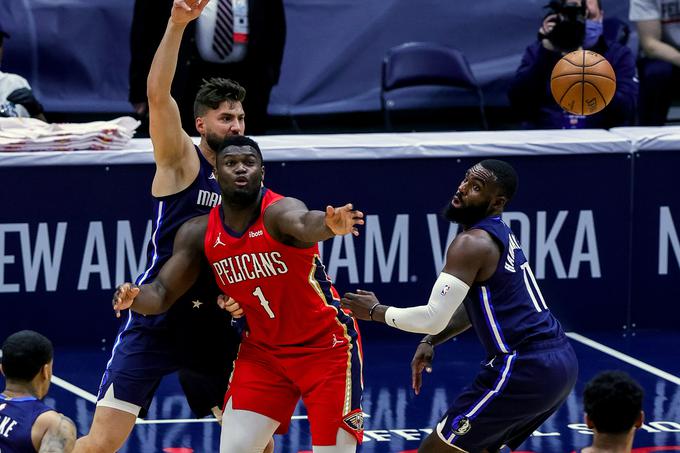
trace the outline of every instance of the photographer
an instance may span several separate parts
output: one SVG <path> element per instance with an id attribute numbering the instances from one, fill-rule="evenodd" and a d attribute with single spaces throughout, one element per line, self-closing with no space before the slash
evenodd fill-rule
<path id="1" fill-rule="evenodd" d="M 513 110 L 522 120 L 522 126 L 531 129 L 552 129 L 607 128 L 633 124 L 638 94 L 638 84 L 636 78 L 635 60 L 629 48 L 616 42 L 604 40 L 603 31 L 603 11 L 599 0 L 556 0 L 547 5 L 549 12 L 545 17 L 538 33 L 538 40 L 527 47 L 520 65 L 512 82 L 508 93 Z M 554 66 L 565 54 L 578 49 L 587 49 L 598 53 L 608 60 L 615 72 L 617 85 L 616 93 L 610 104 L 601 112 L 588 116 L 570 114 L 564 111 L 553 98 L 550 87 L 550 77 Z"/>

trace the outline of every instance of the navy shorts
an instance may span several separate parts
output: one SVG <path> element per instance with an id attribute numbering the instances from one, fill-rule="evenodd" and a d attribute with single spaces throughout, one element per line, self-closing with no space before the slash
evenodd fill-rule
<path id="1" fill-rule="evenodd" d="M 443 442 L 469 452 L 475 452 L 484 450 L 495 451 L 506 445 L 512 449 L 516 448 L 559 408 L 574 386 L 579 371 L 575 352 L 565 336 L 558 339 L 534 343 L 509 354 L 498 355 L 481 364 L 481 369 L 471 386 L 465 388 L 438 424 L 435 431 Z"/>
<path id="2" fill-rule="evenodd" d="M 182 297 L 166 314 L 145 316 L 129 311 L 125 314 L 99 388 L 98 405 L 115 408 L 142 417 L 146 415 L 153 396 L 162 378 L 170 373 L 178 371 L 180 383 L 192 410 L 197 417 L 209 415 L 213 406 L 221 407 L 240 341 L 240 336 L 231 325 L 231 319 L 227 313 L 217 307 L 215 294 L 201 300 L 195 297 Z"/>

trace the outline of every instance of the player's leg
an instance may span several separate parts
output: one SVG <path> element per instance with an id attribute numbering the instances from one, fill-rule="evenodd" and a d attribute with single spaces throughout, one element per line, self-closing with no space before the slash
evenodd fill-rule
<path id="1" fill-rule="evenodd" d="M 307 409 L 312 437 L 314 452 L 354 452 L 363 437 L 363 412 L 361 406 L 361 398 L 363 390 L 362 375 L 362 361 L 358 338 L 351 335 L 345 336 L 343 344 L 338 341 L 344 337 L 339 331 L 334 339 L 337 346 L 312 354 L 306 354 L 301 359 L 305 363 L 293 364 L 286 369 L 299 370 L 292 378 L 296 385 L 301 389 L 303 401 Z"/>
<path id="2" fill-rule="evenodd" d="M 227 394 L 223 418 L 220 448 L 221 453 L 246 452 L 271 452 L 273 449 L 272 434 L 285 434 L 300 396 L 299 391 L 285 375 L 276 358 L 271 354 L 248 343 L 242 343 L 238 355 Z"/>
<path id="3" fill-rule="evenodd" d="M 123 445 L 134 427 L 137 416 L 135 414 L 121 410 L 103 406 L 96 406 L 94 417 L 89 433 L 85 436 L 77 439 L 73 453 L 112 453 L 118 451 Z"/>
<path id="4" fill-rule="evenodd" d="M 469 453 L 465 450 L 463 450 L 454 445 L 450 445 L 442 440 L 437 433 L 434 432 L 425 438 L 419 447 L 418 453 L 454 453 L 456 452 Z"/>
<path id="5" fill-rule="evenodd" d="M 326 446 L 313 446 L 313 453 L 355 453 L 357 445 L 357 440 L 355 436 L 342 428 L 339 428 L 337 433 L 335 445 Z"/>
<path id="6" fill-rule="evenodd" d="M 138 317 L 129 311 L 127 319 L 122 325 L 100 385 L 94 418 L 88 434 L 77 441 L 74 451 L 78 453 L 112 453 L 120 449 L 133 429 L 137 417 L 144 417 L 162 377 L 174 370 L 173 364 L 175 360 L 169 347 L 170 342 L 162 329 L 153 330 L 149 324 L 155 323 L 156 328 L 164 321 L 159 317 Z"/>
<path id="7" fill-rule="evenodd" d="M 537 427 L 534 423 L 548 412 L 552 413 L 565 399 L 573 387 L 578 369 L 573 349 L 564 338 L 531 345 L 531 349 L 498 356 L 483 366 L 472 385 L 464 390 L 434 429 L 433 433 L 441 442 L 468 452 L 486 451 L 495 452 L 511 440 L 517 445 L 532 433 L 527 427 Z M 438 451 L 439 442 L 430 439 L 421 451 Z"/>
<path id="8" fill-rule="evenodd" d="M 260 453 L 273 450 L 272 436 L 276 432 L 280 425 L 278 421 L 258 413 L 246 410 L 234 410 L 232 404 L 232 398 L 230 398 L 224 410 L 220 444 L 220 452 L 225 453 Z"/>
<path id="9" fill-rule="evenodd" d="M 202 418 L 211 414 L 217 419 L 220 425 L 222 420 L 222 412 L 221 407 L 228 387 L 229 377 L 231 373 L 231 366 L 225 367 L 229 373 L 211 374 L 207 372 L 185 369 L 178 370 L 178 375 L 179 381 L 191 410 L 197 418 Z"/>

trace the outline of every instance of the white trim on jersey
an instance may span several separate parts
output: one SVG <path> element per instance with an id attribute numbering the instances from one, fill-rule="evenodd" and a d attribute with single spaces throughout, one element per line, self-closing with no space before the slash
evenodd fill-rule
<path id="1" fill-rule="evenodd" d="M 150 265 L 142 276 L 138 281 L 137 284 L 140 285 L 147 279 L 150 272 L 154 267 L 158 260 L 158 249 L 156 241 L 156 237 L 159 230 L 163 222 L 163 215 L 164 203 L 162 200 L 159 204 L 158 213 L 156 221 L 156 227 L 152 235 L 151 241 L 153 248 L 153 254 L 152 261 Z"/>
<path id="2" fill-rule="evenodd" d="M 481 292 L 484 309 L 485 314 L 488 322 L 491 328 L 495 341 L 501 352 L 505 353 L 509 353 L 509 349 L 505 344 L 501 335 L 500 327 L 497 323 L 491 306 L 490 299 L 490 292 L 487 286 L 480 286 L 480 292 Z"/>

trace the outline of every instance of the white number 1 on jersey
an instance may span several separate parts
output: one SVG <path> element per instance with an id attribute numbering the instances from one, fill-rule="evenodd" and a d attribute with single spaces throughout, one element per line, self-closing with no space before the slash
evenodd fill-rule
<path id="1" fill-rule="evenodd" d="M 252 294 L 257 297 L 260 301 L 260 303 L 271 319 L 275 318 L 275 313 L 271 310 L 269 301 L 267 301 L 261 289 L 262 288 L 258 286 L 253 292 Z"/>

